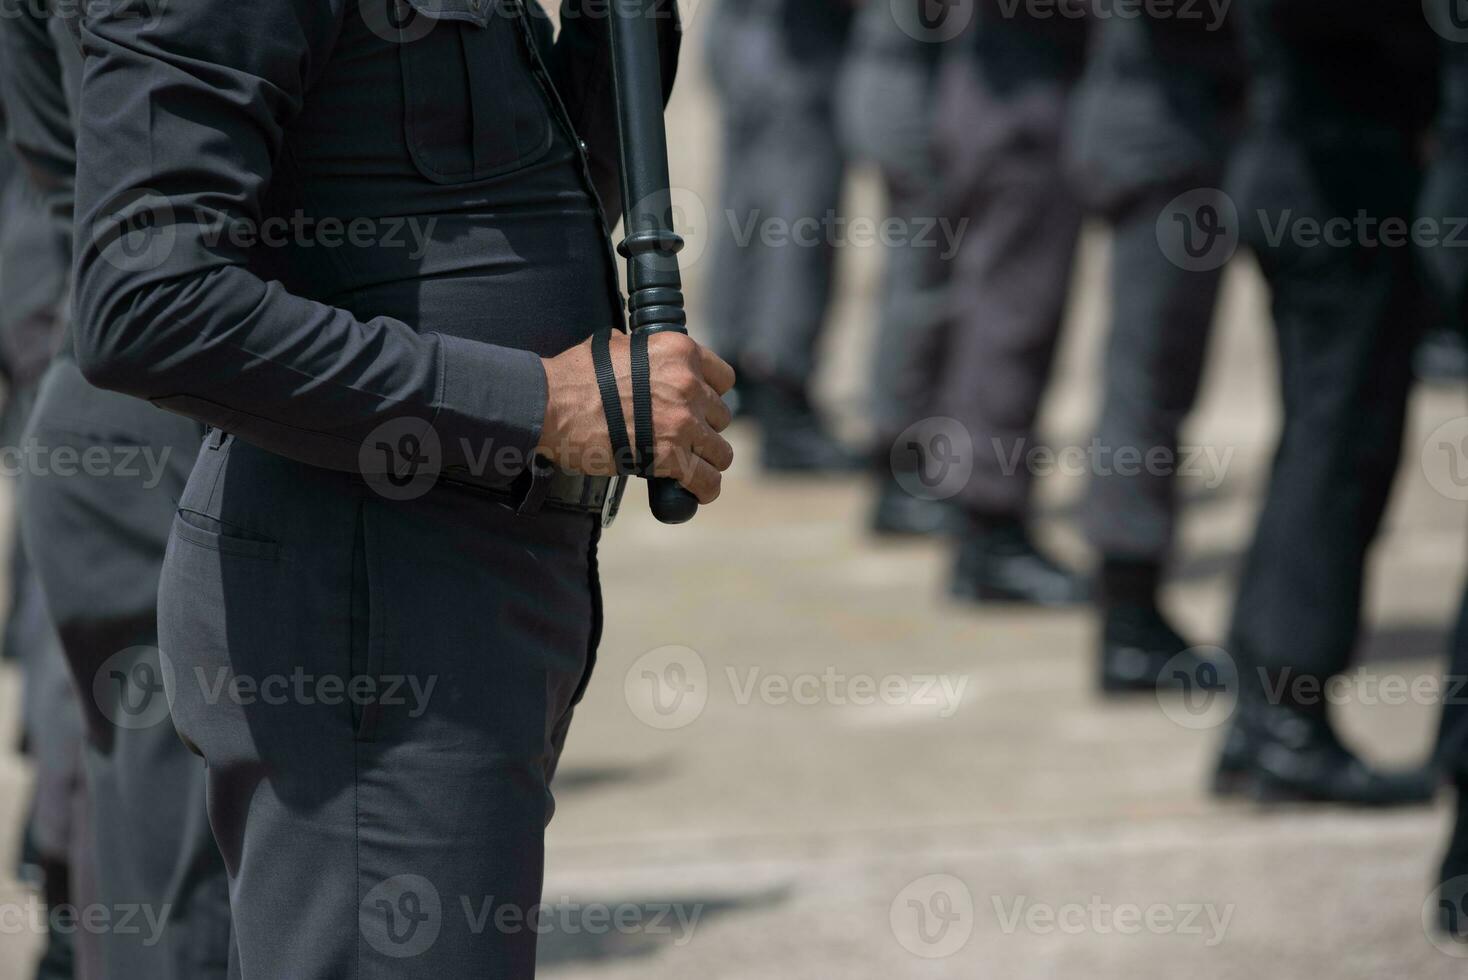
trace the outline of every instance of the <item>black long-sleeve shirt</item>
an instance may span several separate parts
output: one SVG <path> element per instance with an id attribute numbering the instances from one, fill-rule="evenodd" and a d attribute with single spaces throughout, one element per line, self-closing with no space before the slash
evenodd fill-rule
<path id="1" fill-rule="evenodd" d="M 620 315 L 614 264 L 594 188 L 615 209 L 618 158 L 605 3 L 567 0 L 553 45 L 546 20 L 511 0 L 190 0 L 139 13 L 111 3 L 83 16 L 84 70 L 78 138 L 76 344 L 81 368 L 94 383 L 150 399 L 287 457 L 336 469 L 357 470 L 362 441 L 385 420 L 409 418 L 434 426 L 449 470 L 478 466 L 488 449 L 524 461 L 538 441 L 546 399 L 542 357 L 568 348 Z M 679 29 L 670 1 L 661 20 L 665 83 L 671 86 Z M 517 474 L 500 469 L 484 481 L 503 484 Z"/>

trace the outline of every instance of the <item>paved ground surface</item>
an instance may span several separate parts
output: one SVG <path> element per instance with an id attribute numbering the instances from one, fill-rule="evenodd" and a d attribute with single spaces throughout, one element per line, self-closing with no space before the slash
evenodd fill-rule
<path id="1" fill-rule="evenodd" d="M 1376 814 L 1214 803 L 1203 788 L 1218 729 L 1203 727 L 1177 702 L 1103 703 L 1089 685 L 1094 624 L 1088 614 L 978 611 L 941 598 L 948 557 L 942 545 L 876 543 L 861 532 L 870 490 L 861 481 L 764 480 L 747 466 L 730 479 L 725 501 L 682 530 L 657 527 L 635 502 L 603 546 L 608 622 L 597 679 L 580 713 L 559 784 L 560 812 L 551 832 L 547 900 L 560 907 L 543 942 L 544 975 L 572 980 L 1031 978 L 1354 980 L 1463 977 L 1468 964 L 1431 944 L 1421 920 L 1447 808 Z M 1437 389 L 1418 395 L 1400 493 L 1376 557 L 1371 631 L 1360 684 L 1340 711 L 1346 730 L 1377 759 L 1412 760 L 1429 747 L 1435 709 L 1389 695 L 1391 679 L 1434 678 L 1462 576 L 1465 506 L 1436 491 L 1451 461 L 1428 435 L 1465 411 L 1461 392 Z M 1204 403 L 1188 441 L 1230 456 L 1220 487 L 1191 486 L 1179 572 L 1168 601 L 1200 643 L 1219 640 L 1276 422 L 1272 359 L 1259 284 L 1243 264 L 1231 279 Z M 1070 336 L 1045 428 L 1056 443 L 1085 443 L 1094 414 L 1105 240 L 1095 233 L 1087 241 Z M 852 417 L 869 330 L 865 310 L 874 255 L 852 248 L 824 395 Z M 673 110 L 678 183 L 707 195 L 712 131 L 706 92 L 694 66 Z M 28 776 L 23 763 L 0 752 L 0 904 L 24 900 L 6 876 Z M 1083 479 L 1061 476 L 1043 482 L 1045 536 L 1068 556 L 1085 558 L 1070 521 Z M 23 978 L 28 938 L 0 934 L 0 980 Z M 16 678 L 0 670 L 0 720 L 14 727 Z M 865 705 L 861 677 L 910 688 Z M 855 209 L 876 213 L 869 183 L 858 180 Z M 625 926 L 607 928 L 603 905 Z"/>

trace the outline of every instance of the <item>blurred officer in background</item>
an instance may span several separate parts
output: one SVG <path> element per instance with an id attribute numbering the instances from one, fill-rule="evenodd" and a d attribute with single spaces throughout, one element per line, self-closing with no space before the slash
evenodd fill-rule
<path id="1" fill-rule="evenodd" d="M 899 22 L 889 0 L 868 0 L 859 13 L 847 59 L 835 91 L 841 134 L 848 154 L 878 166 L 886 194 L 886 220 L 899 223 L 895 238 L 885 243 L 883 276 L 879 289 L 871 378 L 872 396 L 870 402 L 878 496 L 871 523 L 876 533 L 929 534 L 947 527 L 952 508 L 905 492 L 891 470 L 893 445 L 906 428 L 933 414 L 932 379 L 938 374 L 946 306 L 945 287 L 950 261 L 948 236 L 957 231 L 951 223 L 944 225 L 934 138 L 936 82 L 943 49 L 940 36 L 926 37 Z M 912 0 L 914 24 L 922 0 Z"/>
<path id="2" fill-rule="evenodd" d="M 85 717 L 86 838 L 79 851 L 96 882 L 89 900 L 113 912 L 138 908 L 140 928 L 85 932 L 95 962 L 79 962 L 78 977 L 110 979 L 210 980 L 227 974 L 230 930 L 227 878 L 206 814 L 203 765 L 178 737 L 169 718 L 158 645 L 156 613 L 159 574 L 176 504 L 194 461 L 202 431 L 200 425 L 130 397 L 99 390 L 81 378 L 68 337 L 43 378 L 25 438 L 57 464 L 26 470 L 20 497 L 21 529 L 44 592 Z M 11 135 L 31 183 L 47 202 L 45 227 L 61 245 L 58 272 L 69 269 L 75 161 L 73 106 L 81 75 L 81 51 L 60 17 L 35 4 L 0 23 L 4 57 L 0 86 L 13 121 Z M 106 458 L 106 465 L 62 468 L 67 453 L 76 459 Z"/>
<path id="3" fill-rule="evenodd" d="M 1081 578 L 1049 558 L 1033 543 L 1028 528 L 1032 478 L 1025 459 L 1035 447 L 1034 426 L 1049 377 L 1067 300 L 1082 211 L 1061 170 L 1061 147 L 1067 107 L 1084 62 L 1087 28 L 1081 7 L 1063 2 L 1039 17 L 1025 7 L 984 0 L 967 32 L 946 47 L 936 116 L 946 202 L 941 211 L 967 222 L 951 274 L 948 302 L 952 322 L 938 383 L 938 411 L 966 426 L 976 452 L 973 476 L 956 498 L 963 513 L 953 591 L 960 598 L 1059 605 L 1083 601 L 1087 590 Z"/>
<path id="4" fill-rule="evenodd" d="M 1100 683 L 1104 691 L 1153 691 L 1170 659 L 1190 646 L 1159 608 L 1159 585 L 1174 541 L 1180 428 L 1196 399 L 1227 252 L 1201 263 L 1165 253 L 1157 233 L 1171 202 L 1218 188 L 1243 115 L 1244 73 L 1237 37 L 1230 23 L 1200 5 L 1188 16 L 1181 6 L 1165 16 L 1106 16 L 1098 22 L 1090 61 L 1074 100 L 1067 153 L 1072 186 L 1112 227 L 1108 338 L 1104 366 L 1104 394 L 1085 515 L 1087 536 L 1100 557 L 1097 598 L 1102 614 Z"/>
<path id="5" fill-rule="evenodd" d="M 713 347 L 739 371 L 738 410 L 755 418 L 762 433 L 762 465 L 774 472 L 845 469 L 859 461 L 832 436 L 811 401 L 811 383 L 817 371 L 818 350 L 832 300 L 845 162 L 837 132 L 833 94 L 854 16 L 848 0 L 716 0 L 707 58 L 723 116 L 723 150 L 720 206 L 713 220 L 712 268 L 706 306 Z"/>
<path id="6" fill-rule="evenodd" d="M 5 653 L 19 662 L 22 678 L 22 741 L 36 773 L 35 793 L 21 848 L 22 878 L 39 887 L 46 908 L 87 904 L 96 899 L 89 816 L 82 769 L 83 718 L 58 640 L 49 618 L 36 571 L 18 532 L 13 540 L 9 569 L 10 599 L 5 627 Z M 59 340 L 60 309 L 65 291 L 68 250 L 48 211 L 44 197 L 7 145 L 0 149 L 4 182 L 0 190 L 0 369 L 6 385 L 3 430 L 8 476 L 22 476 L 35 459 L 27 450 L 24 428 L 33 411 L 39 380 Z M 40 980 L 99 976 L 98 937 L 79 931 L 51 930 L 48 916 L 43 951 L 35 971 Z M 27 125 L 26 107 L 17 104 L 9 84 L 0 86 L 6 132 L 12 136 Z M 0 74 L 14 76 L 13 52 L 8 37 L 0 51 Z M 6 17 L 0 31 L 10 31 L 12 17 Z"/>
<path id="7" fill-rule="evenodd" d="M 1456 819 L 1439 868 L 1438 925 L 1444 932 L 1461 940 L 1468 940 L 1468 591 L 1465 594 L 1451 646 L 1436 759 L 1440 771 L 1456 790 Z M 1448 17 L 1452 0 L 1434 0 L 1427 8 L 1430 20 L 1441 32 L 1441 98 L 1435 135 L 1435 156 L 1424 184 L 1419 212 L 1423 217 L 1461 221 L 1468 213 L 1468 42 L 1468 30 Z M 1432 285 L 1446 320 L 1461 330 L 1468 326 L 1468 251 L 1439 244 L 1419 250 L 1428 282 Z"/>
<path id="8" fill-rule="evenodd" d="M 1284 419 L 1271 477 L 1237 597 L 1229 646 L 1240 668 L 1240 701 L 1218 766 L 1217 789 L 1228 793 L 1247 786 L 1262 798 L 1382 805 L 1426 800 L 1433 786 L 1424 773 L 1382 773 L 1365 764 L 1338 737 L 1327 711 L 1324 685 L 1349 667 L 1359 638 L 1366 559 L 1386 508 L 1400 454 L 1414 346 L 1424 319 L 1413 255 L 1405 240 L 1383 246 L 1395 226 L 1403 239 L 1413 219 L 1422 173 L 1421 155 L 1436 99 L 1435 39 L 1418 4 L 1383 4 L 1370 0 L 1248 0 L 1242 4 L 1251 77 L 1250 125 L 1236 155 L 1229 188 L 1270 289 L 1279 351 Z"/>

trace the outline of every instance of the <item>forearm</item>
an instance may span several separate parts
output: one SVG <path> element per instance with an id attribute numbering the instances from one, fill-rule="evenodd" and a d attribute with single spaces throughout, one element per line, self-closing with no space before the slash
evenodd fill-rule
<path id="1" fill-rule="evenodd" d="M 360 451 L 371 431 L 390 419 L 412 419 L 433 427 L 442 448 L 444 467 L 465 466 L 487 445 L 516 448 L 525 460 L 538 440 L 546 398 L 544 373 L 539 358 L 532 353 L 412 329 L 406 323 L 384 317 L 361 321 L 342 310 L 296 296 L 237 267 L 223 267 L 201 275 L 128 287 L 124 277 L 111 277 L 84 259 L 77 299 L 76 344 L 80 366 L 94 384 L 154 401 L 160 406 L 232 432 L 265 449 L 315 465 L 344 470 L 360 469 Z"/>

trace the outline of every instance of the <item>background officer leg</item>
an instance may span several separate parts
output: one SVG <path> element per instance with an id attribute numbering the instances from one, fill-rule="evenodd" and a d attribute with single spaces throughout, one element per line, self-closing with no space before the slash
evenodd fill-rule
<path id="1" fill-rule="evenodd" d="M 714 33 L 715 44 L 729 44 L 716 75 L 726 107 L 725 201 L 719 214 L 712 295 L 717 348 L 740 370 L 742 398 L 763 432 L 762 462 L 773 472 L 850 468 L 858 460 L 829 435 L 810 399 L 810 384 L 817 370 L 818 350 L 832 296 L 845 164 L 836 128 L 833 95 L 851 17 L 842 4 L 787 0 L 769 5 L 729 3 L 727 34 Z"/>
<path id="2" fill-rule="evenodd" d="M 1027 527 L 1032 481 L 1027 458 L 1035 446 L 1034 427 L 1048 379 L 1067 300 L 1082 208 L 1069 191 L 1061 168 L 1060 137 L 1069 86 L 1053 77 L 1011 86 L 998 70 L 961 56 L 948 59 L 943 71 L 940 133 L 951 204 L 944 209 L 968 221 L 955 264 L 949 295 L 952 323 L 939 389 L 941 413 L 962 422 L 971 436 L 975 452 L 973 477 L 956 499 L 964 511 L 953 594 L 968 599 L 1064 604 L 1083 600 L 1086 591 L 1080 580 L 1041 552 L 1032 542 Z"/>
<path id="3" fill-rule="evenodd" d="M 876 335 L 872 357 L 870 412 L 874 429 L 873 458 L 879 493 L 870 523 L 877 533 L 926 534 L 947 529 L 951 507 L 908 494 L 894 477 L 891 448 L 904 430 L 933 413 L 932 380 L 938 375 L 946 307 L 946 286 L 954 234 L 963 234 L 943 213 L 933 132 L 939 45 L 911 38 L 900 30 L 886 5 L 868 5 L 857 26 L 856 37 L 836 91 L 841 129 L 847 152 L 879 167 L 886 193 L 887 218 L 898 228 L 895 239 L 883 242 L 884 271 L 878 294 Z"/>
<path id="4" fill-rule="evenodd" d="M 1411 375 L 1410 360 L 1422 320 L 1421 294 L 1409 248 L 1375 247 L 1352 231 L 1328 240 L 1279 221 L 1343 219 L 1350 229 L 1357 214 L 1411 220 L 1420 181 L 1419 142 L 1434 100 L 1434 39 L 1416 11 L 1370 5 L 1327 22 L 1313 16 L 1253 19 L 1255 50 L 1274 54 L 1260 61 L 1256 114 L 1294 106 L 1302 115 L 1257 115 L 1238 155 L 1231 184 L 1242 215 L 1261 216 L 1244 224 L 1271 290 L 1285 416 L 1269 484 L 1235 603 L 1230 648 L 1241 668 L 1241 703 L 1220 763 L 1221 789 L 1244 777 L 1264 797 L 1374 804 L 1425 801 L 1433 786 L 1421 773 L 1385 774 L 1369 768 L 1338 738 L 1330 720 L 1323 685 L 1350 665 L 1359 636 L 1367 554 L 1377 534 L 1399 462 Z M 1382 103 L 1380 84 L 1390 78 L 1397 95 Z"/>

